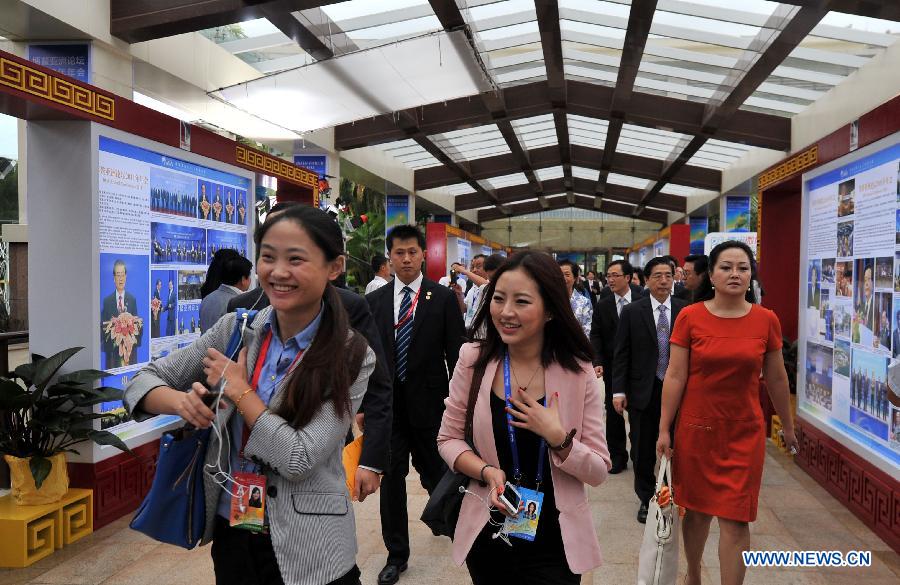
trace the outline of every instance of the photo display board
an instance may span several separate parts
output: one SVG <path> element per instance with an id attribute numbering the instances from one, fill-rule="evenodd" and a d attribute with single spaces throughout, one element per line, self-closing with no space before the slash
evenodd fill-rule
<path id="1" fill-rule="evenodd" d="M 800 415 L 868 460 L 881 463 L 879 467 L 900 480 L 900 411 L 889 402 L 887 367 L 900 353 L 900 172 L 900 134 L 895 134 L 803 176 L 803 217 L 798 355 L 798 408 Z"/>
<path id="2" fill-rule="evenodd" d="M 98 203 L 100 343 L 99 368 L 113 374 L 102 381 L 103 385 L 123 389 L 135 372 L 152 360 L 158 359 L 188 345 L 200 336 L 199 322 L 200 292 L 209 264 L 218 249 L 231 248 L 251 259 L 249 235 L 253 207 L 251 182 L 249 178 L 182 160 L 100 135 L 99 140 L 99 199 Z M 173 422 L 178 417 L 162 416 L 140 424 L 129 421 L 121 401 L 100 404 L 101 428 L 113 431 L 123 439 Z"/>

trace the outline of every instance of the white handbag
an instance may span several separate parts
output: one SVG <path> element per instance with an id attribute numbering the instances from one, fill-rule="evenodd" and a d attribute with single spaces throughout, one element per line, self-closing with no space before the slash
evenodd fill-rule
<path id="1" fill-rule="evenodd" d="M 670 460 L 663 455 L 661 459 L 657 478 L 655 494 L 649 503 L 649 507 L 639 559 L 638 585 L 674 585 L 677 579 L 678 567 L 680 519 L 675 501 L 675 496 L 671 480 L 672 476 Z M 671 496 L 667 506 L 661 509 L 658 502 L 659 493 L 664 484 L 669 486 Z"/>

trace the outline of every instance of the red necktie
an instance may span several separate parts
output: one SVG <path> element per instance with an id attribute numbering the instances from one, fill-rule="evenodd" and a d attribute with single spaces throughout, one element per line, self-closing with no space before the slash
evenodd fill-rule
<path id="1" fill-rule="evenodd" d="M 122 298 L 123 297 L 118 297 L 118 309 L 119 313 L 121 313 L 125 311 L 124 302 Z"/>

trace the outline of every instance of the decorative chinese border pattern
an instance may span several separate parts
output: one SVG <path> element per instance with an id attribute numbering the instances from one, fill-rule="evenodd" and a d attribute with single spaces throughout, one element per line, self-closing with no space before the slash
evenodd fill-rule
<path id="1" fill-rule="evenodd" d="M 318 176 L 314 173 L 285 161 L 239 145 L 236 148 L 236 159 L 238 163 L 248 166 L 270 175 L 287 179 L 291 181 L 318 190 Z"/>
<path id="2" fill-rule="evenodd" d="M 112 121 L 115 120 L 115 99 L 91 89 L 76 84 L 67 80 L 39 70 L 19 62 L 0 57 L 0 85 L 19 90 L 92 115 Z"/>
<path id="3" fill-rule="evenodd" d="M 817 163 L 818 161 L 818 146 L 814 146 L 809 149 L 795 156 L 776 167 L 768 171 L 761 174 L 758 179 L 759 189 L 762 190 Z"/>

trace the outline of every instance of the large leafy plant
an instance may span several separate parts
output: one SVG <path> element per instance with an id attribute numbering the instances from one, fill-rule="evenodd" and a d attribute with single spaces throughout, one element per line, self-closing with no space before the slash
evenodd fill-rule
<path id="1" fill-rule="evenodd" d="M 79 370 L 59 375 L 60 368 L 75 354 L 83 348 L 77 347 L 64 350 L 48 358 L 33 353 L 31 363 L 20 366 L 8 377 L 0 376 L 0 453 L 22 458 L 30 458 L 30 469 L 38 490 L 52 469 L 49 457 L 61 452 L 78 453 L 73 447 L 86 439 L 101 445 L 111 445 L 123 451 L 130 451 L 123 441 L 111 432 L 93 430 L 93 421 L 104 415 L 92 413 L 92 406 L 105 402 L 121 400 L 121 390 L 108 387 L 94 387 L 96 382 L 110 374 L 94 369 Z"/>

